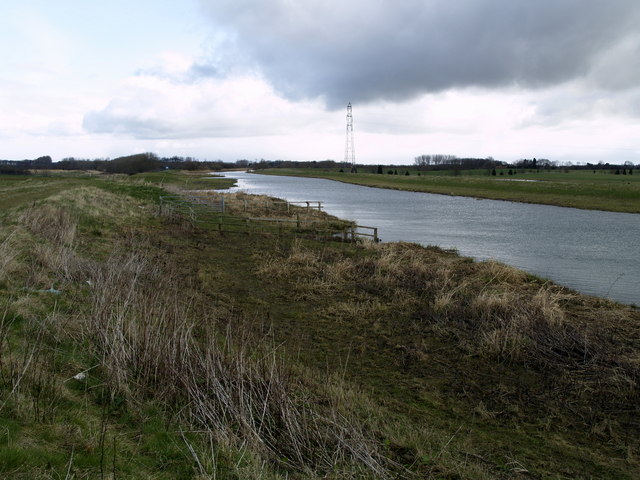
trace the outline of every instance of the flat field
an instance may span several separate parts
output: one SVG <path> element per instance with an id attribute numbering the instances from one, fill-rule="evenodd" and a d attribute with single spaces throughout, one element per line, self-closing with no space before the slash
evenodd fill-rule
<path id="1" fill-rule="evenodd" d="M 462 171 L 455 173 L 450 171 L 428 172 L 421 172 L 414 170 L 387 168 L 383 174 L 374 173 L 377 167 L 362 167 L 356 174 L 325 169 L 277 169 L 259 170 L 258 173 L 324 178 L 349 183 L 373 187 L 462 196 L 561 206 L 578 208 L 633 213 L 640 213 L 640 172 L 635 174 L 615 175 L 608 171 L 562 170 L 539 171 L 517 170 L 516 175 L 508 175 L 508 169 L 498 170 L 498 175 L 492 176 L 487 170 Z M 398 171 L 398 175 L 386 173 Z"/>

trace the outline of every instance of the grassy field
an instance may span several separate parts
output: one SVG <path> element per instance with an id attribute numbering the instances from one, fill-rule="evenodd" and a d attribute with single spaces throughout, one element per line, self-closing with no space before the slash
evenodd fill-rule
<path id="1" fill-rule="evenodd" d="M 492 176 L 486 170 L 463 171 L 455 176 L 452 171 L 440 172 L 419 172 L 415 170 L 399 170 L 398 175 L 385 173 L 381 174 L 372 173 L 376 168 L 361 168 L 357 174 L 319 169 L 282 169 L 260 170 L 259 173 L 323 178 L 374 187 L 512 201 L 528 203 L 535 203 L 587 209 L 634 213 L 640 213 L 640 174 L 630 175 L 615 175 L 605 171 L 568 170 L 532 171 L 518 170 L 516 175 L 508 175 L 508 169 L 499 170 L 503 175 Z"/>
<path id="2" fill-rule="evenodd" d="M 200 172 L 190 173 L 172 171 L 166 172 L 154 172 L 136 175 L 131 177 L 124 175 L 105 175 L 94 173 L 52 171 L 30 175 L 4 175 L 0 184 L 0 204 L 4 208 L 8 208 L 21 205 L 31 201 L 37 201 L 70 188 L 85 186 L 92 186 L 118 193 L 126 193 L 139 197 L 155 199 L 166 191 L 162 188 L 203 189 L 228 188 L 236 182 L 232 179 L 217 177 Z"/>
<path id="3" fill-rule="evenodd" d="M 174 216 L 160 216 L 157 201 L 164 188 L 193 185 L 179 174 L 166 177 L 0 177 L 0 478 L 188 478 L 209 479 L 359 478 L 510 479 L 640 478 L 640 313 L 635 309 L 575 293 L 496 262 L 477 262 L 436 248 L 405 244 L 323 242 L 274 232 L 222 234 Z M 242 197 L 236 214 L 267 215 L 264 198 Z"/>
<path id="4" fill-rule="evenodd" d="M 185 190 L 199 190 L 227 188 L 231 187 L 235 182 L 234 180 L 216 176 L 208 172 L 204 172 L 196 171 L 192 172 L 184 171 L 164 171 L 162 172 L 153 172 L 138 174 L 133 177 L 138 180 L 142 180 L 162 186 L 171 185 L 179 187 Z"/>

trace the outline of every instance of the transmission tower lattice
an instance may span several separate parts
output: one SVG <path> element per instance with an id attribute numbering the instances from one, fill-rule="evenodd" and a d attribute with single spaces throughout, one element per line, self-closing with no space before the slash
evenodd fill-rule
<path id="1" fill-rule="evenodd" d="M 351 163 L 351 172 L 354 173 L 356 172 L 355 156 L 354 146 L 353 129 L 353 125 L 352 106 L 350 102 L 347 106 L 346 125 L 345 159 L 344 159 L 345 163 Z"/>

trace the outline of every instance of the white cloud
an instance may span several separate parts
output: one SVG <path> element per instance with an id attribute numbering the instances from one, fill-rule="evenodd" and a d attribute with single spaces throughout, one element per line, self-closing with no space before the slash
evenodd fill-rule
<path id="1" fill-rule="evenodd" d="M 27 4 L 0 4 L 0 16 L 4 22 L 0 43 L 3 67 L 0 71 L 0 158 L 39 156 L 114 156 L 140 151 L 232 160 L 239 158 L 343 159 L 346 102 L 353 102 L 357 161 L 372 163 L 407 163 L 420 153 L 450 153 L 462 156 L 492 156 L 505 161 L 534 156 L 576 161 L 598 158 L 640 161 L 637 123 L 640 116 L 640 36 L 637 32 L 640 6 L 635 0 L 494 1 L 490 0 L 408 0 L 392 4 L 385 0 L 355 0 L 341 4 L 323 1 L 200 0 L 200 13 L 188 2 L 155 1 L 94 3 L 33 1 Z"/>
<path id="2" fill-rule="evenodd" d="M 175 62 L 161 75 L 141 74 L 130 78 L 119 88 L 114 97 L 103 109 L 90 112 L 86 115 L 83 124 L 87 131 L 94 133 L 114 133 L 130 135 L 135 138 L 187 138 L 248 137 L 293 134 L 324 128 L 322 120 L 327 115 L 321 103 L 308 101 L 293 103 L 277 95 L 271 86 L 260 77 L 248 74 L 223 78 L 210 77 L 197 82 L 187 82 L 179 80 L 188 76 L 192 63 L 183 61 L 178 69 Z"/>

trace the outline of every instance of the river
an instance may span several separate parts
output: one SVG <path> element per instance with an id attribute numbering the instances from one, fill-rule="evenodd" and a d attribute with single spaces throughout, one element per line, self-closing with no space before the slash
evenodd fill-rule
<path id="1" fill-rule="evenodd" d="M 327 213 L 368 226 L 378 227 L 381 241 L 403 241 L 456 249 L 462 255 L 481 260 L 494 259 L 556 282 L 586 294 L 609 298 L 627 304 L 640 305 L 640 215 L 577 209 L 551 206 L 372 188 L 320 179 L 263 175 L 240 172 L 226 172 L 225 176 L 238 179 L 238 185 L 232 190 L 273 196 L 292 201 L 322 201 Z"/>

